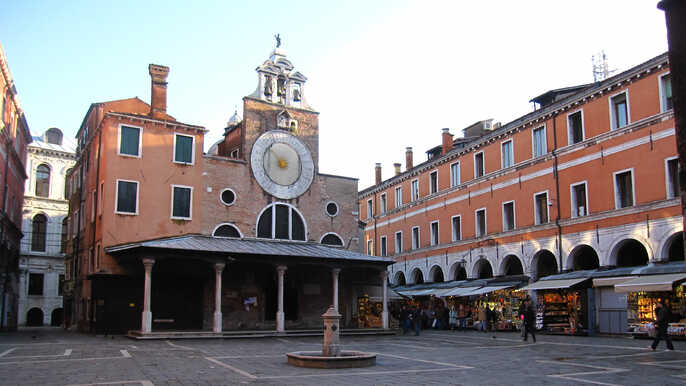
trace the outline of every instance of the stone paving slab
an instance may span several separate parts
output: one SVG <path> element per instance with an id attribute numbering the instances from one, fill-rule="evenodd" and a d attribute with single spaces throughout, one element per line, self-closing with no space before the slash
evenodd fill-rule
<path id="1" fill-rule="evenodd" d="M 158 341 L 137 341 L 118 336 L 107 337 L 65 332 L 53 329 L 39 329 L 28 331 L 0 334 L 0 385 L 208 385 L 264 384 L 273 385 L 444 385 L 509 385 L 513 384 L 546 385 L 594 384 L 599 385 L 686 384 L 686 342 L 675 342 L 676 352 L 647 350 L 650 341 L 625 338 L 593 337 L 539 336 L 536 344 L 523 342 L 516 333 L 485 334 L 476 332 L 425 331 L 419 336 L 345 337 L 341 339 L 344 349 L 378 353 L 377 365 L 369 368 L 332 370 L 299 368 L 288 365 L 284 353 L 291 351 L 313 351 L 321 348 L 321 338 L 291 337 L 261 339 Z"/>

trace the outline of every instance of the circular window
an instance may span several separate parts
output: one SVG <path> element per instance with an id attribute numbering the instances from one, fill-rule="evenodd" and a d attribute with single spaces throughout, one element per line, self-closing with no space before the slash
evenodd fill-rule
<path id="1" fill-rule="evenodd" d="M 228 205 L 230 205 L 234 204 L 236 197 L 235 192 L 232 190 L 227 188 L 221 192 L 220 198 L 223 204 Z"/>
<path id="2" fill-rule="evenodd" d="M 328 202 L 326 206 L 326 212 L 329 216 L 333 216 L 332 217 L 337 215 L 339 210 L 338 205 L 334 202 Z"/>

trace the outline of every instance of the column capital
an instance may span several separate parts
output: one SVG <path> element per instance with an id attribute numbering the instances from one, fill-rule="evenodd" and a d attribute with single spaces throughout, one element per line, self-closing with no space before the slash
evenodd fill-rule
<path id="1" fill-rule="evenodd" d="M 214 266 L 215 272 L 218 273 L 222 272 L 224 269 L 226 265 L 225 263 L 215 263 Z"/>
<path id="2" fill-rule="evenodd" d="M 281 273 L 285 272 L 288 268 L 288 267 L 284 265 L 280 265 L 276 267 L 277 272 Z"/>
<path id="3" fill-rule="evenodd" d="M 384 270 L 379 273 L 382 280 L 386 280 L 388 277 L 388 271 L 386 270 Z"/>
<path id="4" fill-rule="evenodd" d="M 155 263 L 155 259 L 153 258 L 142 258 L 142 262 L 146 270 L 152 268 L 152 267 Z"/>
<path id="5" fill-rule="evenodd" d="M 337 274 L 339 274 L 340 273 L 342 269 L 340 268 L 332 268 L 332 273 Z"/>

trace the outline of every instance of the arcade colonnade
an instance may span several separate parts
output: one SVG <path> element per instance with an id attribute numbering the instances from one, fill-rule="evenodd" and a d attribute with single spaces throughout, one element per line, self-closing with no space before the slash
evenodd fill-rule
<path id="1" fill-rule="evenodd" d="M 395 256 L 396 263 L 388 267 L 392 285 L 407 285 L 457 280 L 486 278 L 497 276 L 526 275 L 535 280 L 548 275 L 561 272 L 602 267 L 643 265 L 647 264 L 683 260 L 683 237 L 681 217 L 652 221 L 648 224 L 634 224 L 628 232 L 625 226 L 620 229 L 602 229 L 598 231 L 563 236 L 561 249 L 557 247 L 557 237 L 552 237 L 506 244 L 497 244 L 451 253 L 441 252 L 432 256 L 430 250 L 423 254 L 426 258 L 412 259 L 412 252 Z"/>
<path id="2" fill-rule="evenodd" d="M 152 310 L 151 305 L 152 269 L 155 263 L 155 258 L 141 258 L 144 269 L 144 284 L 143 309 L 141 317 L 141 333 L 152 333 Z M 226 263 L 218 262 L 214 263 L 215 281 L 213 322 L 213 332 L 218 333 L 222 332 L 222 327 L 223 316 L 221 311 L 222 307 L 222 273 L 226 267 Z M 276 332 L 285 332 L 284 291 L 284 280 L 286 272 L 288 268 L 285 264 L 276 266 L 277 278 L 277 294 Z M 382 328 L 389 329 L 388 297 L 388 271 L 380 271 L 380 281 L 383 297 Z M 333 292 L 332 306 L 338 311 L 339 306 L 339 276 L 342 268 L 331 268 Z"/>

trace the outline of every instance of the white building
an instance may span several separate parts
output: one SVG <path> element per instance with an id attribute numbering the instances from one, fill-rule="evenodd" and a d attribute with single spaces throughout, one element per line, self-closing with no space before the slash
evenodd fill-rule
<path id="1" fill-rule="evenodd" d="M 68 141 L 63 141 L 63 133 L 58 128 L 50 128 L 40 137 L 34 137 L 32 143 L 28 146 L 27 159 L 27 176 L 23 209 L 22 230 L 24 236 L 21 243 L 20 274 L 20 296 L 18 322 L 19 326 L 62 325 L 63 319 L 62 284 L 65 275 L 63 234 L 66 229 L 66 220 L 68 208 L 65 191 L 65 177 L 68 170 L 75 164 L 75 146 Z"/>

